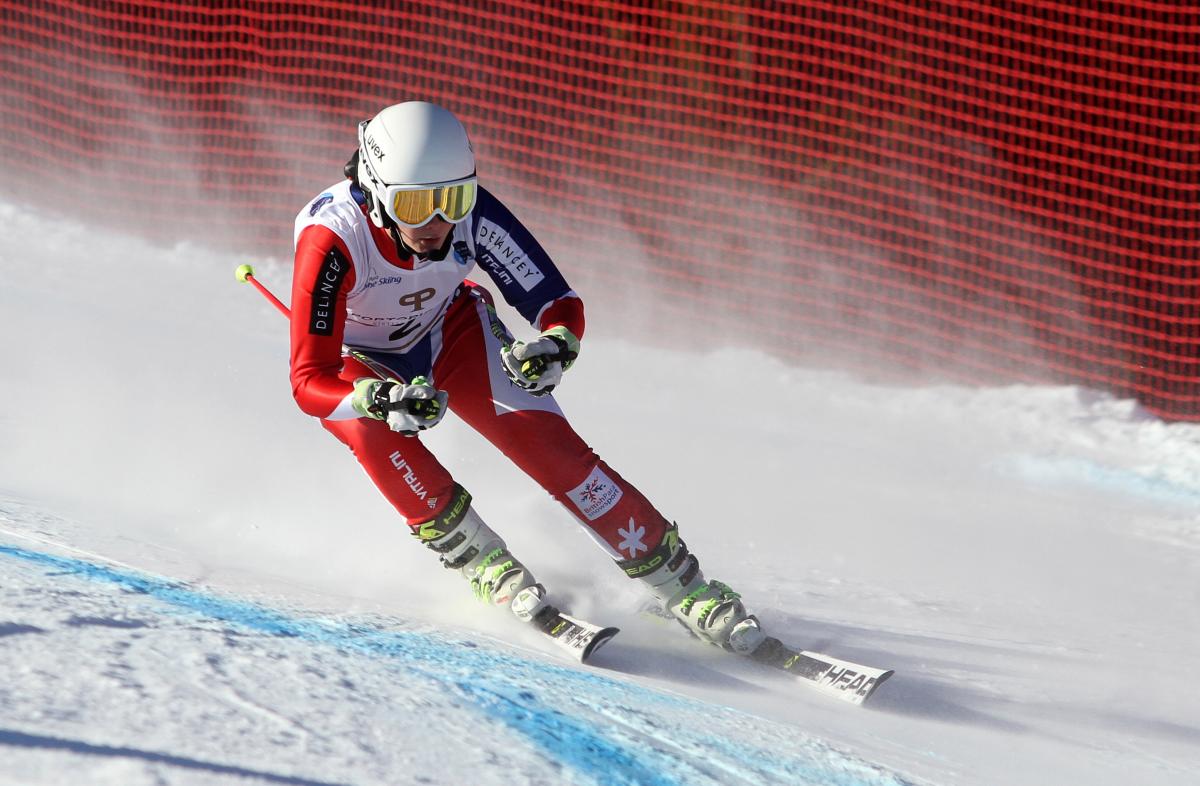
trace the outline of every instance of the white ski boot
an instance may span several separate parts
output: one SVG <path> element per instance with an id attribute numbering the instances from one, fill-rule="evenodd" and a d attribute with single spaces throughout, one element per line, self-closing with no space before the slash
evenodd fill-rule
<path id="1" fill-rule="evenodd" d="M 604 627 L 566 615 L 548 602 L 545 588 L 535 580 L 530 571 L 511 554 L 502 538 L 489 528 L 470 507 L 471 497 L 464 489 L 456 487 L 453 502 L 436 517 L 412 530 L 415 536 L 438 554 L 446 567 L 459 571 L 470 583 L 477 598 L 490 605 L 508 608 L 518 620 L 528 624 L 547 637 L 562 651 L 578 662 L 586 662 L 596 650 L 620 631 L 614 627 Z"/>
<path id="2" fill-rule="evenodd" d="M 662 543 L 643 558 L 617 563 L 629 576 L 643 581 L 663 608 L 700 639 L 740 654 L 751 655 L 766 638 L 756 618 L 748 614 L 737 593 L 724 583 L 705 579 L 695 556 L 690 554 L 685 544 L 679 539 L 676 525 L 672 524 L 664 535 Z"/>
<path id="3" fill-rule="evenodd" d="M 485 603 L 508 608 L 522 621 L 530 621 L 545 604 L 545 591 L 525 566 L 511 554 L 502 538 L 490 528 L 470 506 L 471 496 L 458 486 L 454 502 L 436 518 L 420 526 L 413 534 L 427 546 L 439 554 L 441 562 L 448 568 L 458 570 L 469 582 L 476 597 Z"/>

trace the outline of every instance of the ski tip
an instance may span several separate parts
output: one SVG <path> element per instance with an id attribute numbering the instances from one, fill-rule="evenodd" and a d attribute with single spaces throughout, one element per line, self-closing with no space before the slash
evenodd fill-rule
<path id="1" fill-rule="evenodd" d="M 879 686 L 895 674 L 894 670 L 887 670 L 876 676 L 873 683 L 868 691 L 861 698 L 857 703 L 861 705 L 865 703 L 872 697 L 879 687 Z"/>
<path id="2" fill-rule="evenodd" d="M 582 663 L 586 663 L 597 650 L 615 636 L 619 632 L 619 628 L 613 627 L 607 627 L 597 632 L 587 645 L 583 651 L 580 659 Z"/>
<path id="3" fill-rule="evenodd" d="M 819 653 L 802 651 L 792 655 L 785 660 L 770 664 L 796 675 L 820 691 L 857 706 L 866 702 L 880 685 L 894 674 L 893 670 L 876 668 L 838 659 Z M 783 646 L 783 653 L 790 652 Z"/>

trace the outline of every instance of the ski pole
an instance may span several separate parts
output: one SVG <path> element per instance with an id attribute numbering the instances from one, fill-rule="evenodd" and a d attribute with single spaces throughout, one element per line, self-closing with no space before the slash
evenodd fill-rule
<path id="1" fill-rule="evenodd" d="M 236 269 L 235 274 L 237 280 L 243 283 L 249 282 L 270 302 L 286 317 L 290 319 L 290 310 L 282 302 L 254 277 L 254 272 L 252 266 L 248 264 L 243 264 Z"/>
<path id="2" fill-rule="evenodd" d="M 290 309 L 285 305 L 254 276 L 252 265 L 242 264 L 235 271 L 235 275 L 238 281 L 251 284 L 289 320 L 291 314 Z M 394 374 L 360 351 L 342 344 L 342 352 L 357 359 L 377 374 L 383 379 L 389 378 Z M 426 384 L 426 378 L 419 375 L 412 380 L 413 384 Z"/>

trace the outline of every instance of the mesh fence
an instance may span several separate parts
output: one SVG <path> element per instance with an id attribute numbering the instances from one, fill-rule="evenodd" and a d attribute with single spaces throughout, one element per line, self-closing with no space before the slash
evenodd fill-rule
<path id="1" fill-rule="evenodd" d="M 1168 419 L 1200 420 L 1200 3 L 990 0 L 594 2 L 524 0 L 407 2 L 388 9 L 355 2 L 0 2 L 0 170 L 4 195 L 165 239 L 195 238 L 260 254 L 289 255 L 292 218 L 305 201 L 335 180 L 354 146 L 354 125 L 390 103 L 420 97 L 459 113 L 475 139 L 482 179 L 526 221 L 582 290 L 641 305 L 630 323 L 753 343 L 797 361 L 829 360 L 890 374 L 912 371 L 967 382 L 1070 382 L 1134 397 Z"/>

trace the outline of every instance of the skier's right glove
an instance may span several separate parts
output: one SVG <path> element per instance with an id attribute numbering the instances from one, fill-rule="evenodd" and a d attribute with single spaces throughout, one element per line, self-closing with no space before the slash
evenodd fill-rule
<path id="1" fill-rule="evenodd" d="M 409 384 L 390 379 L 361 378 L 356 380 L 351 404 L 364 417 L 386 421 L 391 430 L 411 436 L 422 430 L 433 427 L 443 418 L 447 408 L 448 394 L 431 386 L 424 377 L 418 376 Z"/>

